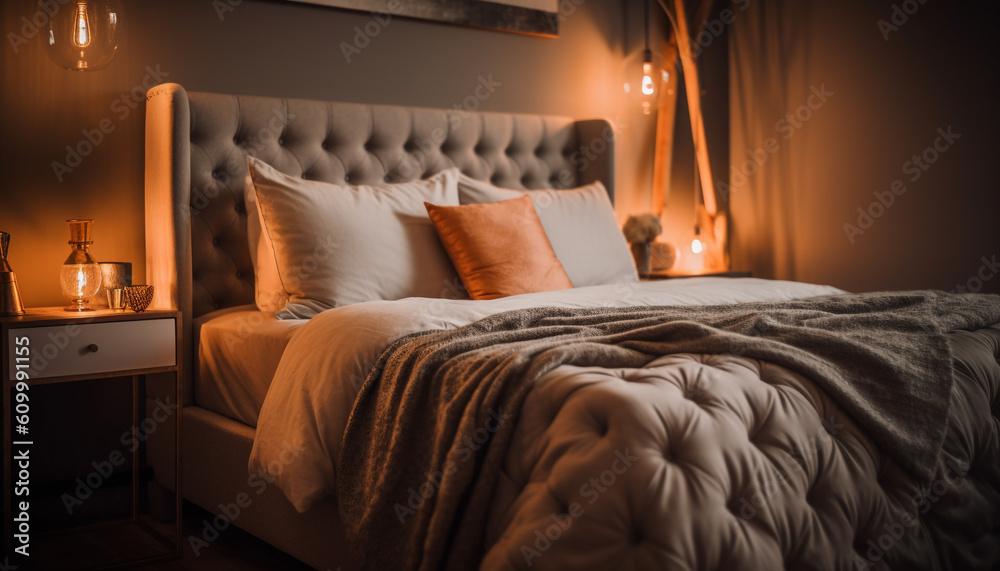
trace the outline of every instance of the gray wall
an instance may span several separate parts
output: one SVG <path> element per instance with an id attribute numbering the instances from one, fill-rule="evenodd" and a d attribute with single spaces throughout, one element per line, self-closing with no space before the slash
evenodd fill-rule
<path id="1" fill-rule="evenodd" d="M 392 19 L 349 64 L 342 52 L 341 42 L 355 42 L 356 29 L 372 22 L 369 14 L 276 0 L 123 0 L 129 29 L 122 51 L 105 71 L 78 74 L 56 68 L 44 53 L 41 37 L 31 38 L 15 50 L 9 41 L 3 45 L 0 129 L 4 134 L 0 156 L 0 229 L 13 233 L 12 260 L 27 305 L 63 305 L 58 286 L 58 268 L 68 253 L 65 218 L 95 217 L 93 253 L 99 261 L 132 261 L 139 281 L 144 275 L 143 200 L 143 81 L 177 82 L 191 90 L 450 108 L 473 95 L 481 77 L 501 83 L 485 101 L 473 101 L 481 110 L 612 118 L 619 124 L 618 215 L 647 210 L 653 119 L 641 115 L 634 91 L 626 96 L 622 83 L 637 78 L 641 59 L 641 1 L 567 0 L 560 39 L 548 39 L 413 20 Z M 106 118 L 105 126 L 114 128 L 79 165 L 58 180 L 52 162 L 66 163 L 66 145 L 77 146 L 85 137 L 83 131 L 97 129 Z M 21 34 L 22 17 L 31 17 L 38 8 L 34 0 L 5 0 L 1 9 L 3 34 Z M 238 4 L 220 17 L 216 5 Z M 158 77 L 147 77 L 148 69 L 159 70 Z"/>

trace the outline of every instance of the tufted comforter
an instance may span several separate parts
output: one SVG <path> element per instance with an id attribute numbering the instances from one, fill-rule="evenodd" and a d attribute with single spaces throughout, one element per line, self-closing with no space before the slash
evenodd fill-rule
<path id="1" fill-rule="evenodd" d="M 640 367 L 613 369 L 561 366 L 537 379 L 524 401 L 486 514 L 483 568 L 600 569 L 853 568 L 984 568 L 996 562 L 1000 479 L 996 421 L 1000 330 L 988 329 L 949 336 L 957 365 L 941 455 L 930 480 L 922 483 L 882 450 L 816 383 L 781 366 L 733 353 L 715 356 L 680 354 L 655 359 Z M 251 461 L 252 468 L 275 466 L 275 446 L 291 441 L 310 451 L 293 469 L 271 471 L 286 494 L 301 510 L 334 488 L 333 462 L 340 450 L 339 436 L 346 421 L 338 397 L 349 395 L 373 363 L 368 342 L 351 352 L 351 340 L 381 338 L 377 351 L 401 335 L 423 328 L 450 328 L 497 311 L 549 304 L 544 299 L 511 300 L 499 305 L 442 311 L 413 300 L 350 310 L 345 315 L 315 318 L 315 330 L 330 334 L 339 324 L 340 357 L 307 357 L 299 350 L 319 343 L 312 336 L 293 339 L 266 400 Z M 561 301 L 575 307 L 680 304 L 790 299 L 831 292 L 830 288 L 749 280 L 695 280 L 610 290 Z M 342 365 L 323 371 L 333 376 L 315 375 L 317 361 Z M 404 506 L 421 501 L 407 493 L 396 503 Z M 387 540 L 400 532 L 399 528 L 384 529 Z M 414 493 L 431 492 L 416 482 Z M 443 327 L 426 327 L 437 318 Z"/>

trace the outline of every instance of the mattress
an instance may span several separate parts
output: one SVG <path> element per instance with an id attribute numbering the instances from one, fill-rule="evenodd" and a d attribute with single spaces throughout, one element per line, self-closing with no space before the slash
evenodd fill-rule
<path id="1" fill-rule="evenodd" d="M 281 320 L 260 311 L 252 304 L 209 313 L 196 320 L 194 324 L 197 367 L 194 382 L 194 396 L 197 405 L 241 422 L 255 428 L 261 408 L 285 348 L 294 334 L 308 320 Z"/>

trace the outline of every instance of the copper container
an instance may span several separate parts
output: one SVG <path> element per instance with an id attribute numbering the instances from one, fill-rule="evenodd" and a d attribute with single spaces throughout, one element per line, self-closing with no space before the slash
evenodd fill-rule
<path id="1" fill-rule="evenodd" d="M 21 315 L 25 313 L 24 307 L 22 302 L 17 284 L 16 277 L 7 260 L 7 256 L 10 242 L 10 234 L 5 232 L 0 232 L 0 315 L 6 316 Z"/>

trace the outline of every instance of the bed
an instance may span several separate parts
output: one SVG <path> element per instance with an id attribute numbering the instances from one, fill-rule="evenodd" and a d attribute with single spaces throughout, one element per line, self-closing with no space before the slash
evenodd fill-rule
<path id="1" fill-rule="evenodd" d="M 156 288 L 156 304 L 179 308 L 184 314 L 184 346 L 183 496 L 218 514 L 241 497 L 249 499 L 230 520 L 236 525 L 317 568 L 651 569 L 790 568 L 991 568 L 1000 561 L 999 308 L 989 295 L 961 298 L 926 291 L 854 299 L 831 287 L 769 280 L 711 278 L 639 283 L 633 273 L 572 254 L 550 231 L 559 208 L 546 208 L 588 185 L 613 198 L 613 131 L 607 122 L 196 93 L 168 83 L 148 92 L 146 130 L 147 278 Z M 530 197 L 574 288 L 474 301 L 451 273 L 417 295 L 401 295 L 382 277 L 365 290 L 351 289 L 377 267 L 339 284 L 335 294 L 308 287 L 329 256 L 342 261 L 337 240 L 314 235 L 299 281 L 276 298 L 262 292 L 276 285 L 252 244 L 284 253 L 317 209 L 298 210 L 279 234 L 282 201 L 296 188 L 319 189 L 322 184 L 396 186 L 434 179 L 432 191 L 442 192 L 456 176 L 507 190 L 542 189 Z M 399 274 L 422 271 L 441 260 L 415 263 L 398 247 L 365 255 Z M 411 244 L 419 244 L 428 223 L 410 211 L 389 220 Z M 838 350 L 852 358 L 820 359 L 833 340 L 851 337 Z M 480 392 L 458 390 L 475 368 Z M 417 374 L 424 363 L 447 357 L 432 374 Z M 376 191 L 376 203 L 407 196 Z M 369 223 L 361 213 L 337 226 Z M 919 379 L 906 395 L 892 391 Z M 847 389 L 829 379 L 855 379 Z"/>

